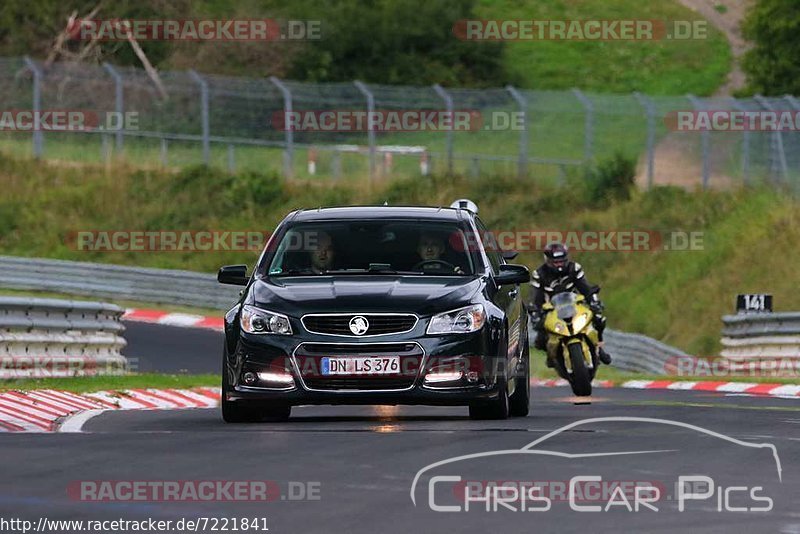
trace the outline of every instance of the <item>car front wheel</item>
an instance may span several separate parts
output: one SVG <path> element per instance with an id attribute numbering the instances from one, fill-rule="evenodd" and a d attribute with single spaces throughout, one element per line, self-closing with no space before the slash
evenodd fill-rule
<path id="1" fill-rule="evenodd" d="M 507 419 L 510 413 L 508 389 L 505 375 L 501 378 L 498 378 L 498 394 L 497 398 L 487 402 L 476 403 L 469 406 L 469 414 L 471 419 L 480 420 L 498 420 Z"/>

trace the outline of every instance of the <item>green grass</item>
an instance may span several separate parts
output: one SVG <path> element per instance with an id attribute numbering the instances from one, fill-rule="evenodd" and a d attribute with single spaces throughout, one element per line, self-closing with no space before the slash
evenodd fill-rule
<path id="1" fill-rule="evenodd" d="M 150 388 L 173 388 L 184 389 L 198 387 L 220 387 L 220 378 L 216 375 L 177 375 L 146 373 L 126 376 L 54 378 L 7 380 L 0 381 L 0 391 L 17 390 L 52 389 L 83 393 L 98 391 L 116 391 L 129 389 Z"/>
<path id="2" fill-rule="evenodd" d="M 708 23 L 708 39 L 690 40 L 581 42 L 577 41 L 511 41 L 506 43 L 503 60 L 507 69 L 524 87 L 540 89 L 564 89 L 575 87 L 590 91 L 607 92 L 627 92 L 638 91 L 648 94 L 687 94 L 710 95 L 723 83 L 730 68 L 732 56 L 726 38 Z M 701 20 L 700 16 L 675 1 L 607 0 L 577 0 L 568 2 L 561 0 L 481 0 L 475 14 L 481 19 L 564 20 Z"/>

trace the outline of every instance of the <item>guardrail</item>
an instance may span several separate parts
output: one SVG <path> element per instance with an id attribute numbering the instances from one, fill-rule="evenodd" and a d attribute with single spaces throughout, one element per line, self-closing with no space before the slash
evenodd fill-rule
<path id="1" fill-rule="evenodd" d="M 60 260 L 0 256 L 0 287 L 57 292 L 69 294 L 157 303 L 175 304 L 215 309 L 229 309 L 238 299 L 239 288 L 218 284 L 215 275 L 187 271 L 144 268 Z"/>
<path id="2" fill-rule="evenodd" d="M 721 342 L 723 347 L 721 356 L 737 363 L 764 361 L 765 367 L 772 361 L 779 358 L 793 358 L 800 359 L 800 312 L 782 312 L 778 313 L 747 313 L 723 316 L 724 325 Z"/>
<path id="3" fill-rule="evenodd" d="M 21 297 L 0 297 L 0 378 L 45 377 L 61 377 L 104 374 L 124 374 L 128 363 L 120 351 L 127 343 L 121 335 L 125 328 L 120 319 L 125 310 L 107 303 Z"/>
<path id="4" fill-rule="evenodd" d="M 641 372 L 659 375 L 669 374 L 675 370 L 678 361 L 690 358 L 687 354 L 676 348 L 644 335 L 621 332 L 607 328 L 604 333 L 605 346 L 607 351 L 613 356 L 612 366 L 626 371 Z"/>

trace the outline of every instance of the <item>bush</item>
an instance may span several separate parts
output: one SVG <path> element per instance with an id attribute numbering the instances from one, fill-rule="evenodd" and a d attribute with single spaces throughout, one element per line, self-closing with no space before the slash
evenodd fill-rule
<path id="1" fill-rule="evenodd" d="M 496 86 L 513 82 L 503 73 L 502 58 L 503 42 L 480 42 L 459 40 L 453 36 L 453 26 L 458 20 L 476 18 L 472 12 L 476 0 L 381 0 L 342 0 L 338 2 L 319 0 L 298 0 L 292 4 L 295 14 L 309 13 L 310 20 L 319 17 L 319 13 L 325 13 L 325 22 L 321 29 L 325 39 L 309 41 L 308 47 L 295 57 L 287 75 L 293 79 L 322 82 L 359 80 L 383 84 L 429 85 L 434 83 L 465 86 Z"/>
<path id="2" fill-rule="evenodd" d="M 600 163 L 595 168 L 587 170 L 586 179 L 586 203 L 591 206 L 599 206 L 608 204 L 614 201 L 622 201 L 630 199 L 632 190 L 635 185 L 636 164 L 633 160 L 625 157 L 621 153 L 617 153 L 610 159 Z"/>

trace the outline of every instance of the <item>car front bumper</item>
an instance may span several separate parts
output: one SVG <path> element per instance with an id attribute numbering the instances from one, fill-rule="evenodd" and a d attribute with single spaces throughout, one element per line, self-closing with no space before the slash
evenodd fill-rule
<path id="1" fill-rule="evenodd" d="M 230 373 L 232 387 L 223 393 L 228 401 L 256 404 L 260 402 L 269 403 L 334 405 L 338 404 L 431 405 L 463 405 L 495 399 L 499 393 L 498 369 L 506 360 L 496 360 L 497 349 L 488 328 L 469 334 L 434 336 L 387 336 L 381 340 L 344 338 L 332 341 L 330 337 L 313 336 L 299 340 L 292 337 L 241 335 L 235 352 L 228 357 L 226 370 Z M 406 375 L 407 383 L 393 388 L 381 387 L 380 378 L 358 377 L 358 386 L 346 388 L 329 387 L 322 376 L 308 366 L 311 345 L 322 354 L 336 354 L 359 355 L 372 354 L 378 345 L 411 347 L 407 357 L 416 359 Z M 245 371 L 266 368 L 286 368 L 294 378 L 293 386 L 245 385 L 241 379 Z M 454 362 L 454 367 L 463 371 L 461 379 L 451 381 L 428 383 L 425 376 Z M 472 372 L 471 381 L 467 379 L 468 370 L 476 370 L 478 377 Z"/>

